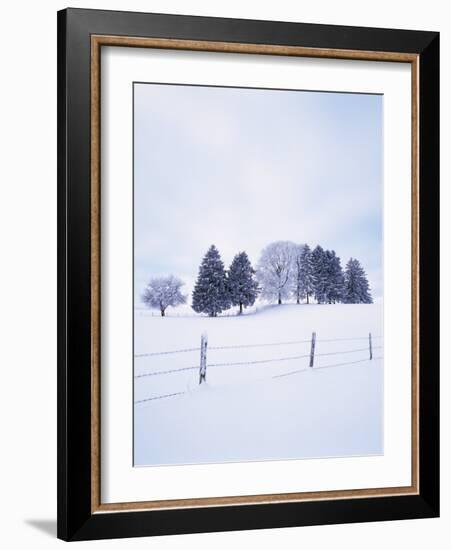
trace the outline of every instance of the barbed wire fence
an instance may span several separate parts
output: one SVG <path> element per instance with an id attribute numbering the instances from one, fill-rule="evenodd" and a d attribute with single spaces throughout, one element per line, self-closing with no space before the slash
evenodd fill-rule
<path id="1" fill-rule="evenodd" d="M 212 346 L 208 348 L 208 336 L 204 332 L 201 336 L 201 342 L 199 347 L 186 348 L 156 352 L 135 354 L 135 359 L 199 352 L 201 360 L 195 365 L 141 373 L 134 376 L 135 380 L 157 376 L 163 376 L 190 371 L 199 371 L 199 385 L 206 383 L 207 370 L 216 368 L 237 367 L 263 365 L 280 362 L 284 364 L 290 361 L 308 359 L 305 365 L 298 369 L 270 376 L 273 380 L 313 370 L 327 369 L 347 366 L 383 358 L 381 357 L 373 357 L 373 351 L 382 349 L 382 345 L 374 345 L 372 340 L 380 340 L 382 336 L 372 336 L 371 331 L 368 336 L 327 339 L 317 339 L 315 331 L 309 339 L 270 343 Z M 310 352 L 308 353 L 247 361 L 239 361 L 212 363 L 207 363 L 207 349 L 213 351 L 292 346 L 310 343 Z M 366 341 L 367 345 L 364 348 L 362 343 L 359 348 L 320 353 L 316 352 L 317 343 L 354 342 Z M 315 366 L 315 362 L 317 358 L 358 353 L 368 352 L 367 358 L 327 365 Z M 135 401 L 135 405 L 151 401 L 184 395 L 189 391 L 181 391 L 149 397 Z"/>

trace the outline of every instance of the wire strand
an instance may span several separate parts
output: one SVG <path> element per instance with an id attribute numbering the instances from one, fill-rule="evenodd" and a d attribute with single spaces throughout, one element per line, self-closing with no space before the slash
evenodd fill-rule
<path id="1" fill-rule="evenodd" d="M 363 359 L 350 362 L 336 364 L 313 367 L 306 367 L 285 373 L 273 376 L 272 379 L 280 378 L 296 374 L 303 372 L 315 371 L 323 369 L 339 367 L 357 364 L 359 363 L 366 362 L 370 361 L 370 359 Z M 382 357 L 377 357 L 372 359 L 374 360 L 382 359 Z"/>
<path id="2" fill-rule="evenodd" d="M 307 344 L 311 343 L 311 339 L 281 342 L 257 344 L 229 345 L 225 346 L 211 346 L 207 349 L 212 350 L 244 349 L 250 348 L 267 347 L 289 345 Z M 200 351 L 200 347 L 188 348 L 178 350 L 174 350 L 158 352 L 143 353 L 134 355 L 135 358 L 140 358 L 156 356 L 167 355 Z M 346 338 L 324 339 L 317 339 L 316 342 L 319 343 L 323 342 L 325 343 L 347 341 L 368 340 L 368 336 L 363 337 Z M 382 336 L 372 336 L 373 340 L 382 338 Z"/>
<path id="3" fill-rule="evenodd" d="M 195 370 L 199 370 L 199 366 L 194 366 L 190 367 L 186 367 L 180 368 L 161 371 L 142 373 L 144 374 L 139 374 L 134 376 L 135 379 L 146 377 L 153 376 L 168 374 L 185 371 Z"/>
<path id="4" fill-rule="evenodd" d="M 286 361 L 304 358 L 311 357 L 308 353 L 307 355 L 290 356 L 288 357 L 278 358 L 259 360 L 243 362 L 215 363 L 217 364 L 207 364 L 207 369 L 211 368 L 227 366 L 234 366 L 249 365 L 262 364 L 280 361 Z"/>
<path id="5" fill-rule="evenodd" d="M 144 399 L 135 401 L 134 403 L 135 405 L 150 401 L 162 399 L 177 396 L 186 394 L 188 392 L 176 392 L 178 393 L 174 393 L 157 396 Z"/>
<path id="6" fill-rule="evenodd" d="M 370 361 L 370 359 L 363 359 L 350 362 L 328 365 L 317 367 L 309 368 L 311 367 L 306 367 L 278 375 L 275 375 L 270 378 L 274 379 L 281 378 L 304 372 L 312 372 L 324 369 L 333 368 L 357 364 Z M 145 399 L 139 400 L 134 402 L 135 405 L 140 404 L 151 401 L 183 395 L 189 393 L 185 391 L 186 392 L 178 392 L 151 397 Z M 373 358 L 373 361 L 379 360 L 383 359 L 383 356 Z"/>
<path id="7" fill-rule="evenodd" d="M 207 368 L 242 366 L 263 364 L 301 359 L 310 357 L 310 353 L 301 355 L 282 357 L 250 361 L 246 361 L 232 362 L 207 364 Z M 197 366 L 183 367 L 179 368 L 139 374 L 133 377 L 136 379 L 153 376 L 163 375 L 193 370 L 197 370 L 201 367 L 196 365 Z M 337 355 L 342 355 L 361 352 L 368 351 L 368 348 L 361 348 L 353 350 L 347 350 L 317 354 L 313 357 L 321 357 Z M 374 346 L 372 350 L 380 349 L 383 347 L 381 346 Z"/>
<path id="8" fill-rule="evenodd" d="M 278 346 L 289 345 L 295 345 L 299 344 L 310 343 L 311 339 L 307 340 L 292 341 L 272 343 L 258 344 L 239 345 L 221 346 L 213 346 L 209 347 L 209 350 L 217 350 L 240 349 L 250 348 L 265 347 Z"/>
<path id="9" fill-rule="evenodd" d="M 199 348 L 185 348 L 185 349 L 166 351 L 160 352 L 156 352 L 137 354 L 134 355 L 135 358 L 139 358 L 155 356 L 166 355 L 170 355 L 180 353 L 184 353 L 198 351 L 201 349 Z"/>
<path id="10" fill-rule="evenodd" d="M 335 342 L 348 341 L 352 341 L 363 340 L 368 341 L 369 336 L 365 336 L 365 337 L 342 338 L 328 339 L 317 339 L 316 342 L 330 343 Z M 381 336 L 372 336 L 372 340 L 384 338 Z"/>

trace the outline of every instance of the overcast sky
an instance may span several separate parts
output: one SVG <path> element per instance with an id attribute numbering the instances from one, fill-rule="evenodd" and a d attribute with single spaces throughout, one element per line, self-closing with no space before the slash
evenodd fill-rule
<path id="1" fill-rule="evenodd" d="M 350 256 L 359 258 L 365 269 L 375 298 L 382 296 L 382 246 L 383 150 L 382 120 L 383 98 L 379 95 L 267 90 L 150 84 L 134 84 L 134 201 L 135 305 L 140 307 L 139 298 L 149 277 L 176 274 L 187 283 L 185 292 L 191 292 L 201 259 L 211 244 L 217 245 L 227 268 L 236 252 L 245 250 L 255 266 L 263 246 L 273 241 L 286 240 L 332 249 L 341 257 L 343 268 Z"/>

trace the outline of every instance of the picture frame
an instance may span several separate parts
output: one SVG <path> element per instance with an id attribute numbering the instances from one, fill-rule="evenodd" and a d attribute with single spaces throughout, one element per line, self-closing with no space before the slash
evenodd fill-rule
<path id="1" fill-rule="evenodd" d="M 297 526 L 437 517 L 439 510 L 439 33 L 431 32 L 352 27 L 77 9 L 58 11 L 58 537 L 64 540 L 82 540 Z M 105 47 L 199 52 L 303 58 L 405 63 L 411 66 L 411 168 L 412 172 L 411 199 L 411 273 L 412 473 L 410 486 L 250 495 L 156 501 L 103 503 L 101 499 L 100 353 L 101 349 L 101 258 L 100 251 L 101 213 L 100 52 Z"/>

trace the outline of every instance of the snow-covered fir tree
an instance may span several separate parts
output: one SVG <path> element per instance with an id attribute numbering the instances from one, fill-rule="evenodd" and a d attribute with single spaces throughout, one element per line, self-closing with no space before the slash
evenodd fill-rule
<path id="1" fill-rule="evenodd" d="M 303 253 L 305 245 L 295 245 L 294 250 L 293 266 L 292 287 L 292 292 L 293 296 L 296 300 L 296 304 L 300 304 L 305 295 L 303 287 L 302 258 Z"/>
<path id="2" fill-rule="evenodd" d="M 294 243 L 287 241 L 276 241 L 266 246 L 262 252 L 257 267 L 257 278 L 261 287 L 261 292 L 263 297 L 268 300 L 275 300 L 280 305 L 282 301 L 290 296 L 293 271 L 293 261 L 295 254 L 295 247 Z"/>
<path id="3" fill-rule="evenodd" d="M 257 298 L 259 291 L 258 283 L 254 277 L 256 272 L 253 268 L 246 252 L 239 252 L 234 258 L 229 268 L 227 281 L 230 300 L 232 305 L 239 306 L 239 314 L 242 314 L 244 307 L 252 306 Z"/>
<path id="4" fill-rule="evenodd" d="M 313 293 L 316 300 L 319 304 L 327 302 L 328 273 L 326 251 L 318 244 L 313 251 L 311 257 L 311 261 L 313 270 L 313 274 L 312 278 L 313 282 Z"/>
<path id="5" fill-rule="evenodd" d="M 302 248 L 300 259 L 300 281 L 301 285 L 300 292 L 301 296 L 306 299 L 308 305 L 310 297 L 314 291 L 313 265 L 312 258 L 312 252 L 309 246 L 306 243 Z"/>
<path id="6" fill-rule="evenodd" d="M 325 253 L 326 261 L 327 281 L 325 289 L 325 296 L 326 300 L 329 304 L 341 302 L 343 298 L 344 288 L 344 276 L 340 259 L 333 250 L 331 251 L 327 250 Z"/>
<path id="7" fill-rule="evenodd" d="M 373 303 L 368 281 L 364 270 L 360 263 L 357 259 L 352 258 L 347 262 L 344 278 L 344 287 L 343 300 L 345 303 L 352 304 L 360 303 L 369 304 Z"/>
<path id="8" fill-rule="evenodd" d="M 209 249 L 204 257 L 200 266 L 198 276 L 192 296 L 192 309 L 198 313 L 205 313 L 212 317 L 216 317 L 218 313 L 220 313 L 230 307 L 230 298 L 228 290 L 225 269 L 219 253 L 216 247 L 213 244 Z"/>
<path id="9" fill-rule="evenodd" d="M 142 297 L 142 301 L 147 307 L 160 310 L 161 316 L 165 316 L 165 313 L 168 306 L 176 307 L 178 305 L 186 303 L 186 296 L 182 294 L 181 287 L 185 284 L 178 278 L 172 275 L 165 277 L 152 278 L 145 289 Z"/>

